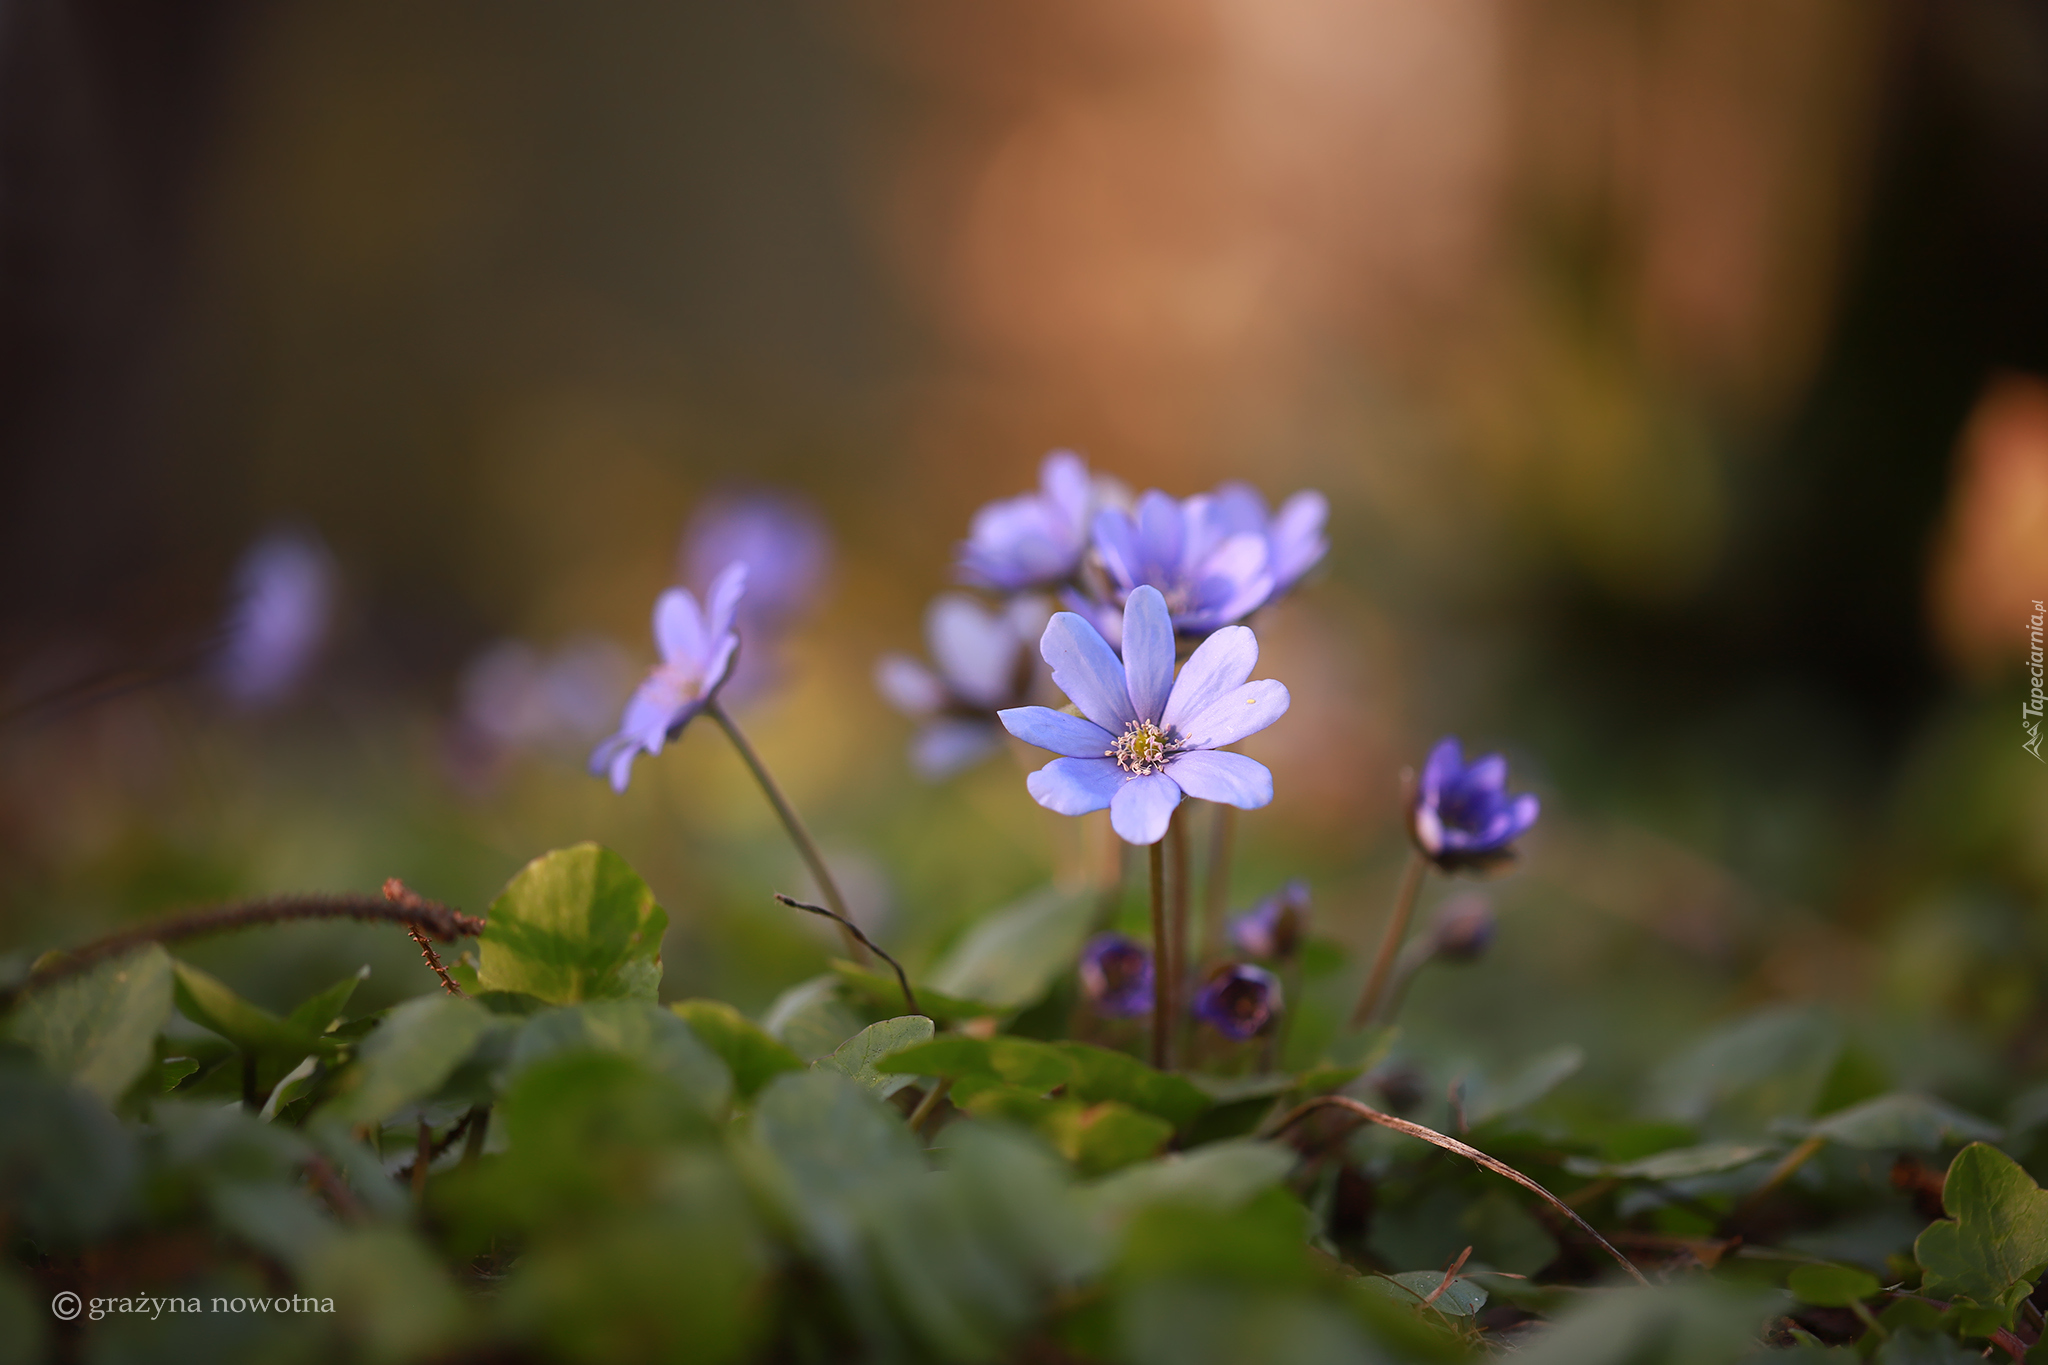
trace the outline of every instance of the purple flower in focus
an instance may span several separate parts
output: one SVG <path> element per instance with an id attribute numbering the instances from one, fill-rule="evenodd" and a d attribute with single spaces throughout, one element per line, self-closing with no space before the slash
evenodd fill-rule
<path id="1" fill-rule="evenodd" d="M 1228 1038 L 1239 1042 L 1250 1039 L 1264 1030 L 1282 1007 L 1281 984 L 1271 972 L 1250 964 L 1228 964 L 1213 971 L 1198 989 L 1193 1005 L 1195 1016 Z"/>
<path id="2" fill-rule="evenodd" d="M 262 538 L 245 554 L 236 572 L 236 598 L 227 622 L 219 675 L 222 687 L 233 700 L 245 706 L 260 707 L 278 702 L 292 690 L 319 650 L 329 627 L 334 595 L 334 565 L 320 540 L 306 532 L 280 531 Z"/>
<path id="3" fill-rule="evenodd" d="M 1410 807 L 1409 820 L 1412 837 L 1420 851 L 1446 870 L 1481 867 L 1512 857 L 1511 843 L 1533 825 L 1539 814 L 1538 797 L 1525 793 L 1510 797 L 1506 791 L 1507 767 L 1505 757 L 1493 753 L 1466 765 L 1458 739 L 1447 736 L 1433 749 L 1422 770 Z"/>
<path id="4" fill-rule="evenodd" d="M 1310 489 L 1295 493 L 1270 517 L 1262 494 L 1247 484 L 1229 481 L 1215 489 L 1207 515 L 1226 536 L 1252 532 L 1266 539 L 1274 598 L 1286 592 L 1327 554 L 1328 542 L 1324 530 L 1328 515 L 1328 502 L 1321 493 Z"/>
<path id="5" fill-rule="evenodd" d="M 1108 1018 L 1128 1018 L 1148 1013 L 1154 1006 L 1154 968 L 1151 953 L 1136 940 L 1118 933 L 1101 933 L 1088 942 L 1081 957 L 1078 969 L 1084 991 L 1097 1015 Z"/>
<path id="6" fill-rule="evenodd" d="M 615 791 L 623 792 L 628 784 L 631 766 L 638 753 L 657 754 L 714 696 L 730 674 L 740 640 L 733 627 L 735 611 L 747 584 L 747 565 L 735 562 L 719 574 L 711 586 L 707 610 L 700 611 L 697 599 L 686 589 L 672 588 L 660 595 L 653 614 L 653 633 L 662 658 L 626 704 L 618 732 L 597 745 L 589 760 L 592 774 L 608 774 Z"/>
<path id="7" fill-rule="evenodd" d="M 1122 661 L 1088 621 L 1068 611 L 1053 615 L 1040 645 L 1054 682 L 1078 707 L 1080 716 L 1039 706 L 1004 709 L 999 718 L 1012 735 L 1061 755 L 1027 778 L 1027 789 L 1039 804 L 1060 814 L 1079 815 L 1108 807 L 1115 832 L 1129 844 L 1152 844 L 1162 838 L 1183 794 L 1247 809 L 1261 808 L 1273 799 L 1272 775 L 1263 765 L 1242 755 L 1220 751 L 1280 719 L 1291 703 L 1287 687 L 1275 680 L 1247 681 L 1257 658 L 1257 640 L 1247 627 L 1227 627 L 1204 640 L 1175 679 L 1175 637 L 1164 598 L 1153 586 L 1139 586 L 1124 607 Z"/>
<path id="8" fill-rule="evenodd" d="M 1107 485 L 1092 479 L 1084 460 L 1069 450 L 1055 450 L 1041 462 L 1040 491 L 986 504 L 973 517 L 968 539 L 959 546 L 956 569 L 964 582 L 1002 592 L 1015 592 L 1054 586 L 1073 577 L 1087 548 L 1091 518 L 1107 492 Z"/>
<path id="9" fill-rule="evenodd" d="M 1047 615 L 1041 600 L 1020 597 L 1004 609 L 993 612 L 965 594 L 952 593 L 935 598 L 926 615 L 927 642 L 936 670 L 901 654 L 885 655 L 876 666 L 877 689 L 899 710 L 924 722 L 912 746 L 913 765 L 926 780 L 938 781 L 980 760 L 997 747 L 1003 733 L 997 712 L 1026 700 L 1034 669 L 1027 645 L 1041 632 Z"/>
<path id="10" fill-rule="evenodd" d="M 1261 901 L 1251 910 L 1231 921 L 1228 934 L 1234 946 L 1247 956 L 1269 959 L 1284 959 L 1294 956 L 1306 932 L 1310 902 L 1309 887 L 1299 880 L 1290 883 L 1279 892 Z"/>

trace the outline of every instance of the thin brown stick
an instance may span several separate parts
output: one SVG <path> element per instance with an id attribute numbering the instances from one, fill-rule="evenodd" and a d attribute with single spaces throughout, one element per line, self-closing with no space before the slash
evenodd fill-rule
<path id="1" fill-rule="evenodd" d="M 1422 1301 L 1426 1304 L 1433 1304 L 1454 1282 L 1458 1273 L 1471 1255 L 1474 1248 L 1469 1244 L 1459 1254 L 1453 1263 L 1446 1271 L 1442 1280 L 1434 1290 Z"/>
<path id="2" fill-rule="evenodd" d="M 74 949 L 0 994 L 0 1011 L 10 1007 L 27 994 L 74 976 L 104 961 L 150 943 L 169 943 L 206 935 L 292 921 L 347 918 L 360 921 L 414 925 L 443 943 L 482 934 L 485 921 L 434 902 L 415 899 L 411 904 L 394 904 L 378 898 L 355 895 L 310 895 L 273 897 L 192 912 L 123 930 Z"/>
<path id="3" fill-rule="evenodd" d="M 1823 1148 L 1828 1140 L 1824 1135 L 1815 1134 L 1809 1136 L 1789 1151 L 1772 1170 L 1763 1182 L 1746 1196 L 1737 1207 L 1734 1216 L 1737 1221 L 1756 1208 L 1762 1201 Z"/>
<path id="4" fill-rule="evenodd" d="M 895 973 L 904 998 L 908 1013 L 920 1016 L 922 1012 L 904 971 L 896 960 L 874 943 L 853 923 L 831 909 L 797 900 L 779 892 L 774 892 L 773 898 L 784 905 L 806 911 L 835 921 L 854 939 L 888 963 Z"/>
<path id="5" fill-rule="evenodd" d="M 1424 1126 L 1377 1111 L 1358 1101 L 1338 1094 L 1315 1097 L 1296 1107 L 1264 1133 L 1272 1138 L 1317 1109 L 1332 1107 L 1344 1109 L 1361 1119 L 1419 1139 L 1455 1153 L 1533 1192 L 1565 1215 L 1601 1247 L 1638 1282 L 1647 1286 L 1649 1282 L 1632 1262 L 1573 1209 L 1539 1183 L 1504 1163 L 1458 1140 Z"/>

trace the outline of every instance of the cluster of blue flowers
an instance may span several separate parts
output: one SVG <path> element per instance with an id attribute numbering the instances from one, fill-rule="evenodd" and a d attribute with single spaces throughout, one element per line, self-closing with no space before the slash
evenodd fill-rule
<path id="1" fill-rule="evenodd" d="M 1056 755 L 1026 778 L 1027 791 L 1044 808 L 1073 817 L 1107 809 L 1113 831 L 1129 845 L 1160 845 L 1187 797 L 1251 811 L 1273 801 L 1273 773 L 1229 747 L 1279 721 L 1292 701 L 1281 681 L 1252 678 L 1259 642 L 1245 621 L 1295 587 L 1327 554 L 1327 502 L 1315 491 L 1298 492 L 1273 513 L 1258 492 L 1236 482 L 1180 500 L 1154 489 L 1134 499 L 1071 452 L 1055 451 L 1042 464 L 1039 490 L 983 506 L 958 550 L 956 574 L 972 592 L 948 591 L 932 602 L 925 621 L 930 663 L 892 654 L 877 662 L 878 690 L 919 725 L 911 761 L 927 779 L 945 778 L 995 751 L 1006 733 Z M 626 704 L 618 730 L 595 747 L 590 766 L 623 792 L 637 756 L 655 753 L 707 709 L 759 765 L 718 705 L 720 690 L 733 685 L 743 639 L 769 635 L 823 575 L 822 527 L 798 535 L 787 507 L 762 505 L 704 513 L 692 535 L 691 580 L 710 583 L 702 599 L 683 586 L 662 593 L 653 618 L 660 659 Z M 1480 870 L 1504 859 L 1537 818 L 1537 797 L 1506 792 L 1506 760 L 1493 754 L 1467 764 L 1457 739 L 1445 738 L 1431 753 L 1414 785 L 1406 814 L 1420 869 Z M 1192 1015 L 1232 1041 L 1265 1034 L 1282 1009 L 1281 980 L 1267 964 L 1292 960 L 1307 929 L 1308 891 L 1296 883 L 1231 922 L 1228 939 L 1240 957 L 1206 968 L 1188 1005 Z M 1086 999 L 1105 1018 L 1154 1013 L 1155 1059 L 1180 972 L 1161 973 L 1169 937 L 1157 927 L 1153 949 L 1117 933 L 1096 936 L 1078 965 Z M 1490 911 L 1442 933 L 1441 956 L 1477 955 L 1492 933 Z M 1390 927 L 1389 946 L 1403 934 L 1418 879 L 1411 874 Z M 801 846 L 809 839 L 762 769 L 756 771 Z M 1385 945 L 1360 1010 L 1376 1001 L 1392 964 Z M 1066 699 L 1060 708 L 1034 702 L 1049 685 Z M 1185 942 L 1184 898 L 1174 933 Z"/>

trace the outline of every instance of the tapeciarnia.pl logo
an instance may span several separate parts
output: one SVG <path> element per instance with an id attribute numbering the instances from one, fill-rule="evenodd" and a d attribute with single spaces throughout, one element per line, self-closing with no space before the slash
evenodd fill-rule
<path id="1" fill-rule="evenodd" d="M 2030 620 L 2028 665 L 2031 681 L 2029 696 L 2023 703 L 2022 721 L 2027 737 L 2022 747 L 2038 761 L 2044 761 L 2041 751 L 2041 721 L 2044 707 L 2044 677 L 2043 629 L 2045 612 L 2043 601 L 2035 599 Z"/>

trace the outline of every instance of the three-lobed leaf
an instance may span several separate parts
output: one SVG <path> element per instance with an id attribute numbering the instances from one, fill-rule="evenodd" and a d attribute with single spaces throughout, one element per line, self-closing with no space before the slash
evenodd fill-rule
<path id="1" fill-rule="evenodd" d="M 814 1065 L 844 1075 L 885 1099 L 913 1082 L 914 1075 L 879 1071 L 876 1063 L 903 1049 L 931 1041 L 935 1031 L 933 1020 L 921 1015 L 908 1015 L 881 1021 L 864 1029 Z"/>
<path id="2" fill-rule="evenodd" d="M 481 943 L 477 982 L 482 990 L 524 993 L 555 1005 L 610 998 L 656 999 L 661 974 L 660 949 L 668 918 L 647 885 L 619 855 L 591 842 L 544 854 L 517 873 L 492 904 Z"/>
<path id="3" fill-rule="evenodd" d="M 2048 1195 L 2011 1157 L 1988 1145 L 1974 1142 L 1959 1152 L 1949 1168 L 1943 1190 L 1943 1208 L 1951 1217 L 1928 1227 L 1915 1242 L 1914 1253 L 1925 1274 L 1923 1292 L 1932 1297 L 1964 1300 L 1981 1307 L 2013 1308 L 2048 1264 Z"/>

